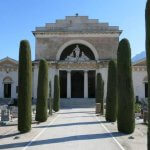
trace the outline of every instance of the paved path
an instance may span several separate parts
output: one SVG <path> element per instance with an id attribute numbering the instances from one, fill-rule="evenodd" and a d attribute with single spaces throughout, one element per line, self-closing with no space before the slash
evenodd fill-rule
<path id="1" fill-rule="evenodd" d="M 65 109 L 61 111 L 55 120 L 47 126 L 43 126 L 39 127 L 42 128 L 41 132 L 34 138 L 32 142 L 28 143 L 29 144 L 25 147 L 21 149 L 25 150 L 77 150 L 121 150 L 121 146 L 115 140 L 115 138 L 113 139 L 111 134 L 105 129 L 104 124 L 105 122 L 101 123 L 98 120 L 95 114 L 94 109 L 90 108 L 85 108 L 80 109 Z M 118 133 L 114 133 L 115 136 L 120 136 L 116 134 Z"/>

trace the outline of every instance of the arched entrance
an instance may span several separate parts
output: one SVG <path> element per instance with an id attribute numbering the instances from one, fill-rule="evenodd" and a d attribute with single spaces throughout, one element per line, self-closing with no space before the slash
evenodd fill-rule
<path id="1" fill-rule="evenodd" d="M 92 44 L 84 40 L 78 39 L 80 40 L 77 39 L 75 40 L 71 40 L 65 43 L 60 47 L 56 56 L 56 60 L 60 60 L 60 57 L 63 51 L 69 46 L 75 44 L 81 44 L 88 47 L 92 52 L 94 54 L 95 60 L 98 60 L 99 58 L 99 56 L 96 49 L 95 48 Z"/>
<path id="2" fill-rule="evenodd" d="M 63 50 L 60 56 L 59 66 L 60 66 L 59 70 L 60 82 L 60 94 L 61 98 L 94 98 L 95 96 L 95 81 L 96 71 L 92 65 L 95 64 L 96 67 L 95 55 L 94 57 L 94 55 L 90 48 L 85 45 L 78 43 L 70 45 Z M 63 66 L 63 70 L 62 68 Z"/>

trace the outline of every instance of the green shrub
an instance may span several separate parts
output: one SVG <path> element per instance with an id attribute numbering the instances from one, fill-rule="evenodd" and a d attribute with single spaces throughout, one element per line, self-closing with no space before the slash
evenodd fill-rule
<path id="1" fill-rule="evenodd" d="M 146 49 L 147 65 L 148 81 L 148 88 L 149 86 L 148 91 L 148 96 L 149 94 L 148 99 L 148 113 L 150 113 L 150 0 L 147 0 L 145 12 L 145 17 L 146 33 L 146 43 L 145 41 L 146 45 Z M 150 150 L 150 115 L 148 115 L 148 127 L 147 140 L 148 142 L 147 141 L 148 150 Z"/>
<path id="2" fill-rule="evenodd" d="M 32 86 L 32 70 L 31 53 L 30 46 L 28 41 L 27 40 L 23 40 L 20 42 L 19 57 L 19 63 L 18 80 L 18 116 L 18 130 L 23 133 L 30 131 L 31 127 L 31 123 L 32 119 L 31 114 L 31 108 Z"/>
<path id="3" fill-rule="evenodd" d="M 39 68 L 38 81 L 37 96 L 36 114 L 36 118 L 35 116 L 36 121 L 43 122 L 47 120 L 47 112 L 48 96 L 48 65 L 46 61 L 47 60 L 42 60 L 44 59 L 40 60 Z"/>
<path id="4" fill-rule="evenodd" d="M 129 41 L 126 39 L 124 39 L 120 41 L 118 49 L 117 58 L 117 65 L 118 73 L 117 77 L 118 83 L 118 119 L 117 117 L 118 130 L 121 132 L 129 134 L 133 132 L 134 132 L 135 124 L 135 115 L 134 106 L 135 102 L 133 89 L 132 76 L 131 56 L 131 51 Z"/>
<path id="5" fill-rule="evenodd" d="M 141 105 L 137 103 L 135 103 L 135 113 L 141 113 Z"/>
<path id="6" fill-rule="evenodd" d="M 100 103 L 101 104 L 101 108 L 100 113 L 103 114 L 104 112 L 104 103 L 103 99 L 104 95 L 104 82 L 100 73 L 98 73 L 97 76 L 97 82 L 96 86 L 97 84 L 96 91 L 96 103 Z"/>
<path id="7" fill-rule="evenodd" d="M 115 122 L 117 117 L 117 72 L 116 63 L 114 61 L 110 61 L 109 63 L 108 76 L 107 89 L 106 104 L 106 121 L 113 122 Z"/>
<path id="8" fill-rule="evenodd" d="M 56 112 L 58 112 L 60 108 L 60 90 L 59 79 L 58 75 L 55 75 L 54 82 L 54 97 L 53 106 L 53 110 Z"/>

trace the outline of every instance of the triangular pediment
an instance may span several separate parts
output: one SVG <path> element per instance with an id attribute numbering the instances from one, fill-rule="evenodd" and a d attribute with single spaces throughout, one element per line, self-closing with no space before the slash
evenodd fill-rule
<path id="1" fill-rule="evenodd" d="M 144 59 L 141 59 L 133 63 L 133 66 L 146 66 L 146 58 L 142 58 Z"/>
<path id="2" fill-rule="evenodd" d="M 15 60 L 11 58 L 7 57 L 5 58 L 0 60 L 0 67 L 11 67 L 9 68 L 13 67 L 17 67 L 18 65 L 18 61 Z"/>

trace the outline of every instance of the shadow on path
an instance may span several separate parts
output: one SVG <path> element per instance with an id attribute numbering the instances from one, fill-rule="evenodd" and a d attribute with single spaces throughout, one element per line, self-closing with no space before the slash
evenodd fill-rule
<path id="1" fill-rule="evenodd" d="M 57 138 L 43 140 L 33 141 L 31 145 L 29 146 L 35 146 L 40 145 L 51 144 L 62 143 L 72 141 L 72 142 L 76 141 L 87 140 L 102 139 L 107 138 L 112 138 L 112 137 L 111 134 L 114 135 L 112 136 L 117 137 L 125 135 L 126 134 L 124 134 L 117 132 L 113 132 L 110 134 L 110 133 L 95 134 L 91 134 L 81 135 L 72 136 Z M 12 147 L 15 148 L 23 147 L 27 145 L 30 141 L 29 142 L 25 142 L 17 143 L 8 144 L 0 145 L 0 149 L 11 149 Z"/>
<path id="2" fill-rule="evenodd" d="M 8 138 L 11 137 L 19 135 L 21 135 L 21 133 L 17 132 L 18 133 L 13 133 L 5 135 L 0 135 L 0 139 Z"/>
<path id="3" fill-rule="evenodd" d="M 47 127 L 51 128 L 56 127 L 63 127 L 68 126 L 81 125 L 89 125 L 96 124 L 100 124 L 100 122 L 98 121 L 94 121 L 96 122 L 80 122 L 72 123 L 62 124 L 58 124 L 54 125 L 56 124 L 48 126 L 46 125 L 47 126 L 43 126 L 33 127 L 34 128 L 43 128 Z"/>
<path id="4" fill-rule="evenodd" d="M 64 119 L 71 118 L 93 118 L 93 116 L 92 115 L 88 115 L 86 116 L 79 116 L 67 117 L 65 115 Z"/>
<path id="5" fill-rule="evenodd" d="M 72 114 L 77 113 L 78 114 L 82 113 L 89 114 L 95 114 L 95 111 L 76 111 L 78 112 L 72 111 L 74 112 L 67 112 L 57 113 L 60 114 Z"/>

